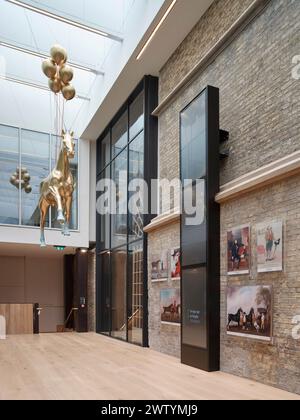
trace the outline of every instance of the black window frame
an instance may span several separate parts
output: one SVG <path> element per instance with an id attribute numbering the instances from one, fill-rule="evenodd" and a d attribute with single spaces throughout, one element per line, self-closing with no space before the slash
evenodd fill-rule
<path id="1" fill-rule="evenodd" d="M 129 175 L 129 146 L 144 130 L 144 179 L 150 187 L 152 179 L 157 179 L 158 165 L 158 124 L 157 117 L 152 115 L 153 110 L 158 106 L 158 78 L 151 76 L 145 76 L 125 102 L 100 136 L 97 142 L 97 168 L 96 172 L 97 182 L 101 178 L 101 174 L 110 166 L 110 178 L 112 174 L 112 163 L 115 158 L 127 148 L 127 169 Z M 101 142 L 109 133 L 110 137 L 110 149 L 112 152 L 112 139 L 111 132 L 112 128 L 126 111 L 128 120 L 127 129 L 127 144 L 117 155 L 113 156 L 111 151 L 110 161 L 105 167 L 101 168 Z M 143 334 L 141 346 L 145 347 L 149 347 L 148 326 L 148 266 L 147 262 L 148 236 L 145 232 L 142 238 L 137 238 L 132 241 L 128 241 L 129 229 L 129 216 L 127 213 L 127 240 L 125 244 L 127 248 L 127 260 L 128 260 L 130 246 L 136 243 L 143 242 Z M 121 247 L 112 248 L 111 237 L 111 233 L 109 240 L 109 249 L 102 248 L 100 241 L 100 215 L 96 214 L 96 249 L 97 253 L 96 274 L 96 332 L 102 335 L 105 328 L 105 322 L 101 308 L 101 254 L 110 253 L 114 250 Z M 134 137 L 130 139 L 130 106 L 143 91 L 144 93 L 144 126 L 143 130 L 138 131 Z M 128 316 L 129 302 L 128 289 L 129 265 L 127 261 L 126 289 L 127 294 L 126 298 L 127 306 L 126 310 L 127 316 L 126 337 L 126 341 L 129 342 L 128 325 Z M 157 214 L 152 214 L 151 211 L 143 216 L 144 226 L 148 225 Z M 111 266 L 108 274 L 107 272 L 110 288 L 110 299 L 111 301 L 112 289 Z M 151 209 L 151 189 L 148 187 L 148 201 L 149 209 Z M 111 336 L 112 327 L 110 314 L 110 332 L 109 336 L 115 339 L 120 339 Z M 111 231 L 111 215 L 109 225 Z M 129 197 L 127 193 L 127 203 Z M 133 342 L 134 345 L 139 345 Z"/>

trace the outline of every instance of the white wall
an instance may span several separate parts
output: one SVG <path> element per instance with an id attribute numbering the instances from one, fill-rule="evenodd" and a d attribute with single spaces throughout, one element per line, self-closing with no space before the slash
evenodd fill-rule
<path id="1" fill-rule="evenodd" d="M 43 309 L 40 316 L 40 332 L 56 332 L 56 326 L 64 323 L 64 291 L 63 268 L 63 258 L 8 257 L 4 256 L 0 256 L 0 303 L 38 303 Z"/>
<path id="2" fill-rule="evenodd" d="M 89 244 L 89 214 L 90 186 L 90 143 L 85 140 L 80 142 L 79 167 L 79 185 L 76 187 L 79 188 L 79 228 L 78 232 L 72 232 L 70 237 L 66 237 L 61 234 L 61 231 L 49 230 L 45 230 L 46 241 L 49 246 L 57 245 L 77 248 L 82 247 L 88 248 Z M 39 244 L 40 232 L 39 228 L 22 227 L 0 226 L 0 243 Z"/>

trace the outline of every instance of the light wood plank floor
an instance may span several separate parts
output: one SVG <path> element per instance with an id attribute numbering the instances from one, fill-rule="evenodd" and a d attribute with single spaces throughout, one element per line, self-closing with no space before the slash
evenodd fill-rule
<path id="1" fill-rule="evenodd" d="M 219 372 L 210 374 L 182 365 L 176 359 L 148 349 L 144 349 L 94 334 L 74 334 L 43 334 L 39 336 L 11 336 L 5 341 L 0 341 L 0 400 L 9 399 L 69 399 L 123 400 L 154 399 L 180 400 L 189 399 L 202 400 L 225 399 L 246 399 L 250 400 L 263 399 L 300 399 L 298 396 L 256 383 Z"/>

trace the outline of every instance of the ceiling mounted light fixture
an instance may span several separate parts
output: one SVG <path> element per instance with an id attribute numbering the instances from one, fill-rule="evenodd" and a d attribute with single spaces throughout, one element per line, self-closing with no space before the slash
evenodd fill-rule
<path id="1" fill-rule="evenodd" d="M 70 25 L 89 32 L 108 38 L 112 39 L 112 40 L 121 42 L 124 40 L 118 36 L 95 28 L 64 17 L 34 6 L 32 6 L 25 2 L 17 0 L 5 0 L 8 2 L 15 5 L 50 18 Z"/>
<path id="2" fill-rule="evenodd" d="M 153 31 L 145 44 L 140 52 L 137 57 L 137 60 L 139 60 L 142 56 L 149 45 L 164 22 L 167 18 L 170 13 L 174 7 L 177 1 L 178 0 L 173 0 L 173 1 Z"/>
<path id="3" fill-rule="evenodd" d="M 48 86 L 32 82 L 24 80 L 14 77 L 2 75 L 0 73 L 0 80 L 8 81 L 9 82 L 26 86 L 50 92 L 50 90 Z M 87 96 L 79 95 L 80 94 L 76 95 L 76 98 L 79 99 L 87 101 L 90 101 L 90 98 L 86 97 Z"/>

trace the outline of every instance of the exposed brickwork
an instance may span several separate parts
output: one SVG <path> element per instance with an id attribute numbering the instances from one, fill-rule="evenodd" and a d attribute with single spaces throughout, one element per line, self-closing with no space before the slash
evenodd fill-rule
<path id="1" fill-rule="evenodd" d="M 175 288 L 180 288 L 180 282 L 169 279 L 168 281 L 160 282 L 151 282 L 151 262 L 154 256 L 161 253 L 164 250 L 170 250 L 179 246 L 180 242 L 180 234 L 178 224 L 176 223 L 149 234 L 148 261 L 148 271 L 149 313 L 149 344 L 151 348 L 173 356 L 180 357 L 180 327 L 176 326 L 161 324 L 161 317 L 160 292 L 162 289 Z"/>
<path id="2" fill-rule="evenodd" d="M 300 340 L 292 340 L 292 321 L 293 317 L 300 314 L 300 282 L 299 275 L 300 235 L 300 176 L 295 176 L 290 179 L 244 196 L 222 206 L 221 213 L 221 224 L 222 228 L 221 237 L 221 287 L 222 291 L 221 316 L 221 366 L 224 371 L 247 377 L 292 391 L 300 394 Z M 226 335 L 226 284 L 233 285 L 253 284 L 272 285 L 274 293 L 273 332 L 274 341 L 271 345 L 250 340 L 230 337 Z M 255 251 L 256 235 L 255 226 L 257 223 L 281 219 L 284 223 L 284 273 L 274 273 L 258 274 Z M 227 277 L 226 272 L 227 259 L 226 236 L 227 229 L 233 228 L 237 224 L 252 224 L 251 239 L 252 256 L 250 276 Z"/>
<path id="3" fill-rule="evenodd" d="M 163 100 L 197 63 L 213 46 L 220 38 L 231 26 L 248 7 L 252 4 L 253 0 L 217 0 L 212 5 L 202 19 L 198 23 L 184 41 L 170 58 L 161 71 L 160 76 L 161 83 L 159 91 L 160 99 Z M 177 70 L 174 72 L 174 67 Z"/>
<path id="4" fill-rule="evenodd" d="M 300 177 L 294 177 L 289 180 L 241 197 L 221 207 L 222 297 L 221 369 L 225 371 L 247 377 L 292 391 L 300 393 L 300 343 L 291 338 L 292 318 L 300 312 L 300 296 L 299 259 Z M 179 176 L 179 115 L 181 110 L 209 84 L 220 88 L 221 111 L 221 128 L 230 131 L 230 140 L 226 146 L 230 148 L 230 157 L 221 165 L 221 184 L 225 183 L 288 154 L 300 149 L 299 137 L 300 127 L 300 82 L 292 79 L 292 57 L 300 54 L 300 2 L 296 0 L 272 0 L 264 12 L 250 24 L 220 56 L 192 83 L 181 94 L 159 118 L 160 164 L 160 176 L 172 179 Z M 255 259 L 252 260 L 251 276 L 246 276 L 228 279 L 226 275 L 226 229 L 245 223 L 253 224 L 282 217 L 285 222 L 285 273 L 257 275 L 255 271 Z M 226 332 L 226 314 L 225 291 L 228 284 L 272 284 L 274 288 L 274 343 L 270 345 L 243 338 L 227 337 Z M 160 77 L 160 98 L 165 97 L 170 91 L 206 52 L 251 2 L 243 0 L 217 0 L 163 68 Z M 173 354 L 174 341 L 179 348 L 180 331 L 174 331 L 173 339 L 168 331 L 162 330 L 158 322 L 159 295 L 156 289 L 164 286 L 150 285 L 150 345 L 158 350 Z M 172 237 L 179 238 L 179 227 L 177 223 L 149 235 L 149 245 L 150 253 L 160 247 L 169 248 Z M 254 245 L 255 233 L 253 229 L 252 240 Z"/>
<path id="5" fill-rule="evenodd" d="M 209 84 L 220 88 L 221 112 L 221 127 L 230 132 L 230 139 L 226 147 L 230 148 L 230 157 L 222 164 L 221 183 L 223 184 L 249 171 L 253 170 L 293 152 L 299 148 L 298 134 L 300 130 L 300 83 L 291 77 L 293 56 L 300 54 L 300 2 L 293 0 L 273 0 L 262 15 L 249 25 L 247 29 L 191 84 L 160 118 L 160 166 L 162 175 L 169 174 L 170 179 L 179 173 L 179 161 L 177 152 L 179 145 L 179 112 L 199 93 Z M 248 3 L 240 0 L 226 1 L 217 1 L 213 7 L 215 19 L 210 18 L 210 28 L 206 23 L 206 14 L 197 27 L 203 26 L 206 32 L 218 27 L 224 4 L 231 8 L 233 16 L 236 6 L 240 10 L 241 4 Z M 177 84 L 177 68 L 171 59 L 169 69 L 165 66 L 161 73 L 160 85 L 163 86 L 167 74 L 173 84 Z M 181 50 L 195 50 L 194 42 L 190 45 L 187 39 L 179 49 L 179 55 Z M 170 156 L 170 151 L 177 154 L 175 159 Z"/>

